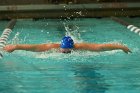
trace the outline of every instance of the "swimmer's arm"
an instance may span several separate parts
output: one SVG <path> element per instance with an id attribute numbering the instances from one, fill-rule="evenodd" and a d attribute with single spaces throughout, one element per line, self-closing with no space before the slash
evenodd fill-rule
<path id="1" fill-rule="evenodd" d="M 74 48 L 75 46 L 75 49 L 77 49 L 87 50 L 99 52 L 101 51 L 105 51 L 116 50 L 122 50 L 126 53 L 131 52 L 129 48 L 123 45 L 117 44 L 94 44 L 86 43 L 83 43 L 79 44 L 75 44 Z"/>
<path id="2" fill-rule="evenodd" d="M 49 50 L 53 48 L 59 48 L 60 46 L 60 44 L 21 44 L 17 45 L 8 45 L 4 47 L 4 51 L 5 50 L 8 52 L 13 52 L 15 50 L 23 50 L 37 52 L 43 52 Z"/>

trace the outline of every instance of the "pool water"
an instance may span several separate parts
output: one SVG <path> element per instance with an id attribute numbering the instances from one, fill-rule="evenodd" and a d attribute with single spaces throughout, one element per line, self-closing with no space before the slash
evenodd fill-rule
<path id="1" fill-rule="evenodd" d="M 56 53 L 58 52 L 52 51 L 44 52 L 40 53 L 25 51 L 15 51 L 12 53 L 4 53 L 3 59 L 0 59 L 0 93 L 139 93 L 140 89 L 140 53 L 139 49 L 140 45 L 140 36 L 130 31 L 124 26 L 120 25 L 119 23 L 115 22 L 109 18 L 95 19 L 97 18 L 85 18 L 83 19 L 64 20 L 58 19 L 47 19 L 35 21 L 30 19 L 24 20 L 18 20 L 14 29 L 10 36 L 8 43 L 11 44 L 25 44 L 52 43 L 52 42 L 56 43 L 60 43 L 61 39 L 66 33 L 66 26 L 69 26 L 75 31 L 73 35 L 75 42 L 101 43 L 121 43 L 127 46 L 132 50 L 133 54 L 126 54 L 120 50 L 116 50 L 97 53 L 98 52 L 84 51 L 74 51 L 70 54 Z M 131 21 L 138 26 L 140 26 L 140 22 L 136 21 L 140 19 L 140 18 L 123 18 L 131 23 Z M 0 21 L 0 34 L 2 31 L 7 22 L 8 21 Z"/>

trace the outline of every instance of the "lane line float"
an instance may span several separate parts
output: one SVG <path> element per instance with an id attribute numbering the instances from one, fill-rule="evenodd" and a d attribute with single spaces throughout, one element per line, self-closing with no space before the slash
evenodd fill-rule
<path id="1" fill-rule="evenodd" d="M 3 46 L 4 48 L 6 44 L 10 34 L 12 31 L 12 30 L 14 27 L 16 23 L 16 19 L 12 19 L 11 22 L 10 20 L 3 32 L 0 38 L 0 58 L 4 57 L 3 56 L 3 50 L 2 52 L 3 48 Z"/>

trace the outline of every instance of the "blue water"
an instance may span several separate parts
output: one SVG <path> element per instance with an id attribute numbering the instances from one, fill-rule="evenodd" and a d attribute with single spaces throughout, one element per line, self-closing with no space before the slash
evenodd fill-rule
<path id="1" fill-rule="evenodd" d="M 88 19 L 59 20 L 61 19 L 50 19 L 34 21 L 30 19 L 26 20 L 18 20 L 16 25 L 13 31 L 10 36 L 8 43 L 28 44 L 49 43 L 53 42 L 56 43 L 60 43 L 62 37 L 65 35 L 66 31 L 64 24 L 68 25 L 73 26 L 73 29 L 79 34 L 75 38 L 76 42 L 102 43 L 121 43 L 127 46 L 132 50 L 133 54 L 126 54 L 120 50 L 108 51 L 99 53 L 87 51 L 74 51 L 70 54 L 55 53 L 55 51 L 51 51 L 40 53 L 25 51 L 15 51 L 12 53 L 4 53 L 4 58 L 0 60 L 0 93 L 139 93 L 140 89 L 140 53 L 139 49 L 140 45 L 140 36 L 126 29 L 126 27 L 119 24 L 113 21 L 109 18 L 95 19 L 97 18 L 86 18 Z M 138 26 L 140 26 L 140 23 L 138 23 L 139 18 L 123 18 L 131 23 L 131 21 Z M 7 21 L 0 21 L 0 33 L 2 33 L 2 29 L 4 29 L 4 25 L 6 25 Z"/>

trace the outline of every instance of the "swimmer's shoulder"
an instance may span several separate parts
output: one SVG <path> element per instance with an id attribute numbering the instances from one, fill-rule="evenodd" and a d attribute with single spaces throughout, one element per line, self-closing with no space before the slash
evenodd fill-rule
<path id="1" fill-rule="evenodd" d="M 75 49 L 79 49 L 83 47 L 85 44 L 86 43 L 75 43 L 74 46 Z"/>

